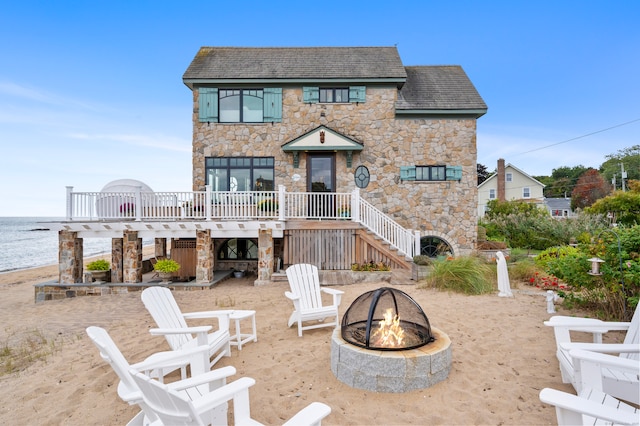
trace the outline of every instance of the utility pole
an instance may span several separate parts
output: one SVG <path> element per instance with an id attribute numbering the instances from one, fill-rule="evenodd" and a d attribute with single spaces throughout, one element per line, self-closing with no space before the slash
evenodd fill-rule
<path id="1" fill-rule="evenodd" d="M 625 192 L 626 190 L 625 184 L 625 180 L 627 177 L 627 173 L 624 169 L 624 165 L 621 161 L 620 165 L 621 167 L 621 183 L 622 191 Z"/>
<path id="2" fill-rule="evenodd" d="M 614 191 L 617 189 L 616 182 L 616 174 L 613 174 L 612 183 L 612 184 Z"/>

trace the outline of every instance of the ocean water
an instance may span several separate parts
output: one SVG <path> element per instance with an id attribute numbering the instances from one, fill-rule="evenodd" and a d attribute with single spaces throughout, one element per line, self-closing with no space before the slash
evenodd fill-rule
<path id="1" fill-rule="evenodd" d="M 60 220 L 63 218 L 29 217 L 0 217 L 0 272 L 4 272 L 54 264 L 58 264 L 58 231 L 50 230 L 47 222 Z M 111 250 L 111 238 L 84 238 L 83 243 L 83 253 L 85 257 L 89 257 L 106 254 L 110 256 Z"/>

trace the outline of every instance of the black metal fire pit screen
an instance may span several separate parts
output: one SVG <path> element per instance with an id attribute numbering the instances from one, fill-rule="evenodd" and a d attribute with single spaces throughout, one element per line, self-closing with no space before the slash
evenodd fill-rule
<path id="1" fill-rule="evenodd" d="M 341 325 L 341 335 L 345 341 L 354 345 L 368 349 L 383 350 L 405 350 L 420 347 L 434 340 L 429 322 L 422 308 L 407 294 L 397 289 L 383 287 L 360 295 L 350 306 L 343 317 Z"/>

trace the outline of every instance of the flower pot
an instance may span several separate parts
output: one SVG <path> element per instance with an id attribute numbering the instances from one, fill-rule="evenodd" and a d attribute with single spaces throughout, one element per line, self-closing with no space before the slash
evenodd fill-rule
<path id="1" fill-rule="evenodd" d="M 162 283 L 167 283 L 171 282 L 171 277 L 172 279 L 173 273 L 171 272 L 159 272 L 159 276 L 162 280 Z"/>
<path id="2" fill-rule="evenodd" d="M 110 271 L 108 270 L 92 270 L 90 271 L 92 279 L 95 283 L 99 283 L 108 282 L 110 281 Z"/>

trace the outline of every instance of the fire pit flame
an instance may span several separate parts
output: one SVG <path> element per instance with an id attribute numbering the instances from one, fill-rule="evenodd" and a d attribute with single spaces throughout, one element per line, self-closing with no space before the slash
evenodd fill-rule
<path id="1" fill-rule="evenodd" d="M 398 351 L 417 348 L 434 341 L 429 322 L 421 307 L 407 294 L 397 289 L 383 287 L 378 289 L 364 293 L 357 298 L 346 311 L 341 321 L 341 335 L 346 342 L 371 350 Z"/>
<path id="2" fill-rule="evenodd" d="M 378 329 L 372 333 L 371 338 L 373 340 L 376 347 L 383 347 L 388 348 L 403 347 L 404 336 L 405 334 L 404 330 L 401 326 L 399 316 L 393 314 L 393 310 L 390 308 L 383 313 L 384 320 L 380 320 Z"/>

